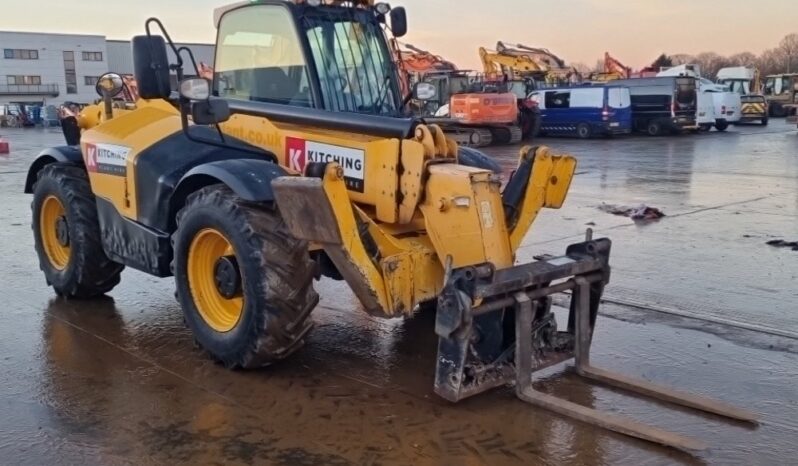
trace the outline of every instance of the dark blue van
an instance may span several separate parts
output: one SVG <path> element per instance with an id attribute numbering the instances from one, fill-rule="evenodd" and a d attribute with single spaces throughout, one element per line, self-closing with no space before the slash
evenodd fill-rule
<path id="1" fill-rule="evenodd" d="M 537 103 L 541 113 L 541 134 L 556 135 L 575 135 L 584 139 L 599 135 L 607 136 L 630 133 L 632 129 L 632 117 L 630 91 L 627 87 L 608 85 L 610 86 L 594 86 L 566 87 L 536 90 L 529 94 L 528 98 Z"/>

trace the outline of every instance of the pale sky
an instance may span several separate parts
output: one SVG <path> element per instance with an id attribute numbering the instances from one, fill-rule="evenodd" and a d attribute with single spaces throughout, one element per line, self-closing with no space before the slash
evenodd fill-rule
<path id="1" fill-rule="evenodd" d="M 660 53 L 697 53 L 712 50 L 725 55 L 745 51 L 756 53 L 775 46 L 788 33 L 798 32 L 798 10 L 794 0 L 471 0 L 394 0 L 393 5 L 404 5 L 408 11 L 410 33 L 402 40 L 445 57 L 463 68 L 475 69 L 479 66 L 478 46 L 493 48 L 497 40 L 547 48 L 569 63 L 580 62 L 592 67 L 607 50 L 627 65 L 636 68 L 649 64 Z M 215 7 L 227 4 L 234 0 L 30 0 L 0 0 L 0 30 L 63 32 L 100 34 L 112 39 L 127 39 L 143 32 L 143 21 L 151 15 L 162 19 L 174 39 L 183 42 L 214 42 L 215 33 L 212 23 L 212 12 Z"/>

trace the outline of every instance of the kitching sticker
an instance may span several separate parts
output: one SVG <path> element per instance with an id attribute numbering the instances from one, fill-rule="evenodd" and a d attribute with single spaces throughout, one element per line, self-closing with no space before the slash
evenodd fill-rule
<path id="1" fill-rule="evenodd" d="M 87 143 L 85 147 L 86 149 L 86 161 L 87 171 L 92 172 L 120 176 L 126 176 L 126 167 L 127 157 L 131 149 L 128 147 L 109 144 L 95 143 Z"/>
<path id="2" fill-rule="evenodd" d="M 286 137 L 286 158 L 291 169 L 303 172 L 308 163 L 321 163 L 334 162 L 341 166 L 344 172 L 344 179 L 348 190 L 364 193 L 365 156 L 362 149 L 339 146 L 296 138 Z"/>

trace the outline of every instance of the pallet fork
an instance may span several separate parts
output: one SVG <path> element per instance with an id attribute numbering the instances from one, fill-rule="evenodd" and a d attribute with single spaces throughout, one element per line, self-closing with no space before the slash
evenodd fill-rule
<path id="1" fill-rule="evenodd" d="M 610 270 L 608 265 L 611 242 L 605 238 L 594 240 L 589 229 L 586 240 L 568 247 L 564 256 L 545 259 L 502 270 L 493 270 L 488 266 L 467 267 L 447 272 L 446 284 L 439 300 L 435 327 L 439 338 L 435 391 L 445 399 L 455 402 L 501 385 L 515 384 L 517 396 L 523 401 L 573 419 L 651 442 L 686 451 L 704 450 L 708 447 L 703 442 L 634 421 L 625 417 L 605 413 L 537 391 L 532 384 L 532 373 L 574 358 L 577 374 L 588 379 L 645 396 L 739 421 L 757 423 L 757 415 L 730 405 L 598 368 L 590 364 L 590 347 L 599 304 L 604 287 L 609 281 Z M 559 332 L 551 308 L 551 295 L 571 290 L 571 302 L 567 330 Z M 498 351 L 491 335 L 503 329 L 505 338 Z"/>

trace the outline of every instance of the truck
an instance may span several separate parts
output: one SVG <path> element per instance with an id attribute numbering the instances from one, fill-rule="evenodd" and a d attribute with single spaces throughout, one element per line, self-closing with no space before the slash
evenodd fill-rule
<path id="1" fill-rule="evenodd" d="M 683 64 L 661 70 L 656 76 L 683 76 L 695 78 L 698 92 L 697 99 L 697 129 L 708 131 L 714 126 L 719 131 L 725 131 L 730 124 L 738 122 L 740 118 L 741 100 L 738 94 L 732 92 L 724 86 L 716 84 L 701 76 L 700 67 L 694 64 Z"/>
<path id="2" fill-rule="evenodd" d="M 768 124 L 769 113 L 767 100 L 762 93 L 762 88 L 759 69 L 754 68 L 750 68 L 742 66 L 730 67 L 720 69 L 717 74 L 717 84 L 725 86 L 731 91 L 740 95 L 741 103 L 741 117 L 738 123 L 745 123 L 755 121 L 759 122 L 763 126 Z"/>
<path id="3" fill-rule="evenodd" d="M 697 83 L 695 78 L 684 76 L 637 78 L 612 81 L 614 86 L 628 87 L 630 92 L 632 112 L 632 129 L 652 136 L 658 136 L 668 132 L 676 133 L 696 127 L 697 109 Z"/>

